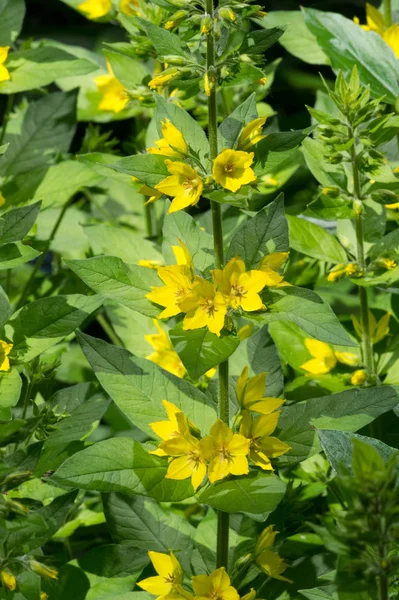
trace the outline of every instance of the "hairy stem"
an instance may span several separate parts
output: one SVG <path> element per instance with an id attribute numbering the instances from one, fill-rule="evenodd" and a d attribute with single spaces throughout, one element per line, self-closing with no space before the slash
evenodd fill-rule
<path id="1" fill-rule="evenodd" d="M 355 225 L 357 248 L 357 258 L 360 271 L 363 275 L 366 269 L 366 264 L 364 248 L 364 209 L 361 200 L 362 201 L 359 169 L 358 169 L 356 149 L 354 143 L 351 149 L 351 158 L 353 177 L 353 191 L 355 214 Z M 374 359 L 373 346 L 370 333 L 370 328 L 368 298 L 367 288 L 362 286 L 358 286 L 359 291 L 360 311 L 362 330 L 362 346 L 364 365 L 368 375 L 369 382 L 375 384 L 376 382 L 376 377 Z M 355 137 L 355 131 L 350 126 L 349 130 L 352 138 Z"/>
<path id="2" fill-rule="evenodd" d="M 219 511 L 218 514 L 216 566 L 227 568 L 228 562 L 229 532 L 229 514 Z M 220 203 L 211 202 L 213 233 L 216 268 L 222 268 L 224 263 L 224 255 L 222 221 L 221 208 Z M 211 162 L 215 159 L 218 153 L 217 132 L 217 108 L 216 85 L 213 83 L 208 100 L 208 128 Z M 220 417 L 225 423 L 229 424 L 228 366 L 228 360 L 219 365 L 218 371 L 219 383 L 219 413 Z M 214 75 L 215 63 L 215 46 L 214 33 L 212 28 L 207 37 L 207 66 L 208 74 Z M 213 0 L 206 0 L 206 12 L 213 20 L 214 16 L 214 9 Z"/>
<path id="3" fill-rule="evenodd" d="M 391 0 L 384 0 L 383 2 L 384 16 L 385 25 L 388 29 L 392 24 L 392 7 Z"/>

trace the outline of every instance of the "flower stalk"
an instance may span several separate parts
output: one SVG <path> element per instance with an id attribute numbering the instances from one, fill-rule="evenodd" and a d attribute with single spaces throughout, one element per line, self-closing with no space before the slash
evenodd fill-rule
<path id="1" fill-rule="evenodd" d="M 217 545 L 216 568 L 223 567 L 228 568 L 229 522 L 229 514 L 219 511 L 218 514 Z M 223 268 L 224 262 L 224 255 L 222 222 L 221 207 L 219 203 L 211 201 L 211 205 L 215 260 L 215 265 L 217 269 Z M 208 101 L 208 129 L 210 152 L 210 160 L 213 161 L 218 156 L 217 127 L 217 106 L 216 85 L 212 85 L 209 92 Z M 229 373 L 228 361 L 226 360 L 220 364 L 218 368 L 219 388 L 219 413 L 220 419 L 228 425 L 229 423 L 229 385 L 228 381 Z M 212 24 L 207 35 L 207 73 L 213 75 L 215 70 L 215 42 L 213 26 L 214 26 L 214 7 L 213 0 L 206 0 L 206 12 L 209 17 Z"/>
<path id="2" fill-rule="evenodd" d="M 383 0 L 384 18 L 386 28 L 388 28 L 392 26 L 392 5 L 391 0 Z"/>

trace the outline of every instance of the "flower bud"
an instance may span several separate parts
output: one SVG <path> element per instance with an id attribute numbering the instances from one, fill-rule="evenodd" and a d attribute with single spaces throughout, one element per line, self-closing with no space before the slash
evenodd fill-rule
<path id="1" fill-rule="evenodd" d="M 355 386 L 361 385 L 365 383 L 367 380 L 367 373 L 364 369 L 360 369 L 355 371 L 352 375 L 351 380 L 351 384 Z"/>
<path id="2" fill-rule="evenodd" d="M 371 194 L 372 199 L 377 202 L 383 204 L 390 204 L 398 202 L 399 198 L 397 194 L 391 190 L 385 189 L 378 189 L 380 190 L 373 191 Z"/>
<path id="3" fill-rule="evenodd" d="M 163 62 L 167 64 L 168 65 L 177 66 L 181 66 L 186 64 L 187 62 L 186 58 L 176 55 L 164 55 L 163 58 Z"/>
<path id="4" fill-rule="evenodd" d="M 171 16 L 170 20 L 166 21 L 165 27 L 167 30 L 172 29 L 178 26 L 188 15 L 189 14 L 187 10 L 179 10 Z"/>
<path id="5" fill-rule="evenodd" d="M 47 566 L 32 559 L 29 563 L 30 568 L 36 573 L 41 576 L 44 577 L 57 580 L 58 578 L 58 570 Z"/>
<path id="6" fill-rule="evenodd" d="M 338 198 L 340 195 L 341 191 L 339 187 L 333 186 L 330 186 L 322 188 L 322 194 L 331 198 Z"/>
<path id="7" fill-rule="evenodd" d="M 213 25 L 213 19 L 208 15 L 206 15 L 202 17 L 201 24 L 200 33 L 205 35 L 209 34 L 212 29 Z"/>
<path id="8" fill-rule="evenodd" d="M 0 573 L 1 580 L 3 585 L 6 589 L 10 591 L 14 591 L 16 588 L 16 578 L 10 571 L 6 570 L 2 570 Z"/>
<path id="9" fill-rule="evenodd" d="M 236 21 L 236 15 L 231 8 L 225 7 L 223 7 L 219 9 L 219 14 L 222 19 L 227 21 L 234 22 Z"/>

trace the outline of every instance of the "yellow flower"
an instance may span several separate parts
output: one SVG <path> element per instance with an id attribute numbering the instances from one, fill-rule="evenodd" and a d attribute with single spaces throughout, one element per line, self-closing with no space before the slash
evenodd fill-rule
<path id="1" fill-rule="evenodd" d="M 155 141 L 156 148 L 148 148 L 147 152 L 154 154 L 160 154 L 166 156 L 174 156 L 181 157 L 187 154 L 188 147 L 181 132 L 171 123 L 169 119 L 166 119 L 162 124 L 162 132 L 163 138 L 159 140 Z"/>
<path id="2" fill-rule="evenodd" d="M 150 292 L 145 296 L 151 301 L 166 308 L 159 316 L 159 318 L 168 318 L 176 315 L 182 312 L 181 304 L 192 290 L 192 280 L 190 270 L 184 265 L 174 265 L 170 266 L 157 268 L 158 275 L 165 285 L 158 287 L 152 287 Z"/>
<path id="3" fill-rule="evenodd" d="M 249 378 L 248 377 L 248 367 L 244 367 L 242 372 L 236 383 L 236 394 L 239 405 L 244 409 L 265 415 L 268 415 L 280 407 L 284 403 L 283 399 L 268 397 L 264 397 L 264 394 L 266 382 L 266 373 L 264 372 Z"/>
<path id="4" fill-rule="evenodd" d="M 158 90 L 162 90 L 165 85 L 179 74 L 180 70 L 177 68 L 171 68 L 154 77 L 147 85 L 152 89 Z"/>
<path id="5" fill-rule="evenodd" d="M 337 265 L 328 273 L 327 280 L 330 282 L 335 282 L 345 275 L 350 276 L 355 275 L 358 271 L 358 265 L 354 263 L 350 263 L 346 265 L 342 264 Z"/>
<path id="6" fill-rule="evenodd" d="M 1 47 L 0 45 L 0 82 L 10 80 L 10 74 L 8 70 L 4 65 L 7 59 L 10 48 L 10 46 Z"/>
<path id="7" fill-rule="evenodd" d="M 0 340 L 0 371 L 8 371 L 10 367 L 10 365 L 8 355 L 9 355 L 14 345 L 10 344 L 9 344 L 4 341 Z"/>
<path id="8" fill-rule="evenodd" d="M 355 386 L 357 386 L 361 385 L 366 382 L 367 378 L 367 373 L 364 369 L 360 369 L 355 371 L 352 375 L 351 380 L 351 384 Z"/>
<path id="9" fill-rule="evenodd" d="M 225 149 L 216 157 L 213 163 L 213 176 L 216 182 L 226 189 L 236 193 L 241 187 L 256 180 L 256 176 L 251 167 L 255 153 L 250 153 L 229 149 Z"/>
<path id="10" fill-rule="evenodd" d="M 142 185 L 138 191 L 139 193 L 149 197 L 149 198 L 144 204 L 146 205 L 150 203 L 152 203 L 159 199 L 162 195 L 162 193 L 155 189 L 148 186 L 144 184 L 145 185 Z"/>
<path id="11" fill-rule="evenodd" d="M 239 595 L 235 588 L 231 584 L 229 575 L 226 572 L 224 566 L 212 572 L 210 575 L 200 575 L 192 577 L 192 583 L 195 595 L 197 600 L 239 600 Z"/>
<path id="12" fill-rule="evenodd" d="M 399 27 L 396 23 L 386 29 L 384 17 L 380 11 L 372 5 L 366 2 L 366 25 L 360 25 L 366 31 L 373 31 L 379 34 L 392 49 L 397 57 L 399 58 Z M 359 20 L 356 16 L 354 19 L 355 23 L 359 24 Z"/>
<path id="13" fill-rule="evenodd" d="M 397 263 L 392 259 L 384 257 L 382 257 L 378 259 L 378 266 L 380 266 L 386 269 L 387 270 L 393 270 L 397 265 Z"/>
<path id="14" fill-rule="evenodd" d="M 166 479 L 183 480 L 191 477 L 192 486 L 196 491 L 203 481 L 206 475 L 206 466 L 205 455 L 199 439 L 186 432 L 185 435 L 174 436 L 160 444 L 160 449 L 168 456 L 174 458 L 169 464 Z M 184 423 L 185 416 L 177 412 L 176 417 L 177 422 Z"/>
<path id="15" fill-rule="evenodd" d="M 144 336 L 147 342 L 156 350 L 145 358 L 157 364 L 164 369 L 180 378 L 184 377 L 186 370 L 178 354 L 174 349 L 166 332 L 162 328 L 156 318 L 152 320 L 159 333 L 146 335 Z"/>
<path id="16" fill-rule="evenodd" d="M 213 279 L 217 288 L 223 295 L 228 305 L 235 309 L 240 307 L 245 311 L 249 312 L 259 310 L 265 307 L 258 293 L 266 286 L 269 280 L 268 274 L 264 272 L 255 270 L 245 272 L 245 262 L 237 256 L 230 260 L 223 270 L 217 269 L 212 271 Z"/>
<path id="17" fill-rule="evenodd" d="M 129 15 L 133 15 L 137 13 L 138 11 L 137 9 L 140 3 L 136 0 L 121 0 L 120 2 L 120 6 L 119 8 L 122 13 Z"/>
<path id="18" fill-rule="evenodd" d="M 6 200 L 1 192 L 0 193 L 0 207 L 3 206 L 6 202 Z M 1 73 L 1 64 L 0 66 L 0 75 Z"/>
<path id="19" fill-rule="evenodd" d="M 125 108 L 129 101 L 126 90 L 122 84 L 118 81 L 113 73 L 110 63 L 107 61 L 108 74 L 98 76 L 94 78 L 98 91 L 102 94 L 102 99 L 97 107 L 101 110 L 117 113 L 121 112 Z"/>
<path id="20" fill-rule="evenodd" d="M 385 204 L 385 208 L 392 209 L 392 210 L 399 209 L 399 202 L 395 202 L 397 203 L 389 204 Z"/>
<path id="21" fill-rule="evenodd" d="M 223 7 L 219 9 L 219 15 L 223 18 L 232 22 L 236 21 L 236 16 L 232 9 L 227 7 Z"/>
<path id="22" fill-rule="evenodd" d="M 355 366 L 359 364 L 359 359 L 355 354 L 348 352 L 334 352 L 330 346 L 327 343 L 309 338 L 305 338 L 304 342 L 307 349 L 313 358 L 301 365 L 301 368 L 314 375 L 317 375 L 329 373 L 336 365 L 337 361 L 350 366 Z"/>
<path id="23" fill-rule="evenodd" d="M 193 263 L 191 255 L 187 247 L 183 241 L 179 237 L 178 241 L 180 246 L 171 246 L 173 252 L 176 260 L 176 264 L 188 267 L 192 273 L 194 268 Z"/>
<path id="24" fill-rule="evenodd" d="M 278 532 L 273 531 L 274 525 L 267 526 L 259 538 L 255 551 L 256 562 L 261 569 L 269 576 L 276 579 L 292 583 L 292 581 L 280 575 L 286 570 L 288 566 L 278 554 L 270 550 L 271 547 L 274 543 L 275 538 Z"/>
<path id="25" fill-rule="evenodd" d="M 15 591 L 16 589 L 16 578 L 13 574 L 8 571 L 2 570 L 0 573 L 1 580 L 5 588 L 11 591 Z"/>
<path id="26" fill-rule="evenodd" d="M 262 260 L 257 269 L 267 274 L 268 278 L 267 283 L 266 282 L 267 287 L 277 287 L 290 285 L 286 282 L 285 283 L 283 276 L 278 273 L 278 271 L 286 261 L 289 255 L 289 252 L 276 252 L 265 256 Z"/>
<path id="27" fill-rule="evenodd" d="M 210 435 L 202 439 L 200 443 L 206 459 L 209 460 L 208 475 L 211 484 L 226 477 L 230 474 L 235 475 L 240 475 L 247 474 L 249 470 L 247 457 L 249 450 L 249 440 L 240 434 L 234 434 L 227 424 L 225 424 L 219 419 L 212 427 L 210 431 Z"/>
<path id="28" fill-rule="evenodd" d="M 265 470 L 273 470 L 270 459 L 283 455 L 292 448 L 277 438 L 271 436 L 277 425 L 280 411 L 271 412 L 271 414 L 259 416 L 253 420 L 250 412 L 245 410 L 242 415 L 242 419 L 240 427 L 240 434 L 250 441 L 249 459 L 255 464 Z"/>
<path id="29" fill-rule="evenodd" d="M 88 19 L 96 19 L 104 16 L 111 10 L 112 6 L 111 0 L 86 0 L 76 7 L 81 11 L 87 14 Z"/>
<path id="30" fill-rule="evenodd" d="M 209 330 L 219 336 L 224 325 L 225 317 L 227 310 L 226 303 L 222 294 L 218 292 L 213 284 L 202 278 L 196 277 L 191 293 L 180 303 L 181 310 L 186 313 L 183 323 L 183 330 L 199 329 L 207 326 Z"/>
<path id="31" fill-rule="evenodd" d="M 145 259 L 140 259 L 137 264 L 146 268 L 153 269 L 155 270 L 159 268 L 160 264 L 160 261 Z"/>
<path id="32" fill-rule="evenodd" d="M 40 595 L 40 600 L 48 600 L 48 594 L 45 592 L 41 592 Z"/>
<path id="33" fill-rule="evenodd" d="M 243 129 L 239 137 L 238 144 L 238 150 L 246 150 L 260 141 L 267 136 L 262 135 L 262 130 L 264 125 L 266 121 L 266 117 L 261 117 L 253 120 L 247 125 Z"/>
<path id="34" fill-rule="evenodd" d="M 32 559 L 29 563 L 30 568 L 36 573 L 41 576 L 44 577 L 57 580 L 58 578 L 58 570 L 47 566 Z"/>
<path id="35" fill-rule="evenodd" d="M 168 417 L 168 420 L 151 423 L 150 426 L 156 435 L 161 438 L 161 440 L 165 441 L 177 436 L 185 435 L 190 433 L 188 421 L 179 417 L 178 421 L 177 415 L 184 415 L 181 409 L 180 409 L 172 403 L 164 399 L 162 402 Z"/>
<path id="36" fill-rule="evenodd" d="M 179 595 L 183 578 L 183 573 L 180 564 L 171 550 L 169 555 L 157 552 L 149 551 L 148 554 L 154 568 L 158 575 L 146 579 L 136 584 L 140 587 L 151 594 L 158 596 L 157 600 L 162 600 L 170 595 L 174 598 Z"/>
<path id="37" fill-rule="evenodd" d="M 157 190 L 174 198 L 168 212 L 171 213 L 181 210 L 191 205 L 196 205 L 201 196 L 203 188 L 203 182 L 196 171 L 187 164 L 180 162 L 174 162 L 167 159 L 165 163 L 171 175 L 167 177 L 155 186 Z"/>

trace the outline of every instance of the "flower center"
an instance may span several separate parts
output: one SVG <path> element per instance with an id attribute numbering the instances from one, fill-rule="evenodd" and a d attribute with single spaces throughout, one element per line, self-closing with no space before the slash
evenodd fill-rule
<path id="1" fill-rule="evenodd" d="M 176 298 L 179 299 L 183 298 L 187 293 L 187 289 L 185 288 L 176 288 L 175 292 L 174 293 Z"/>
<path id="2" fill-rule="evenodd" d="M 172 572 L 172 574 L 169 574 L 165 577 L 164 578 L 165 583 L 172 584 L 176 583 L 175 582 L 175 576 Z"/>
<path id="3" fill-rule="evenodd" d="M 211 600 L 223 600 L 223 594 L 222 590 L 217 589 L 213 589 L 210 594 L 209 596 Z"/>
<path id="4" fill-rule="evenodd" d="M 202 303 L 201 304 L 202 309 L 210 316 L 213 316 L 216 311 L 216 308 L 214 302 L 212 298 L 204 298 Z"/>
<path id="5" fill-rule="evenodd" d="M 247 293 L 247 292 L 244 288 L 244 287 L 237 284 L 232 284 L 231 289 L 231 295 L 237 297 L 237 298 L 241 298 L 245 296 Z"/>
<path id="6" fill-rule="evenodd" d="M 235 168 L 235 165 L 231 163 L 227 163 L 225 166 L 225 172 L 229 173 L 233 173 Z"/>
<path id="7" fill-rule="evenodd" d="M 186 179 L 183 183 L 182 186 L 185 190 L 191 190 L 194 186 L 195 180 Z"/>

